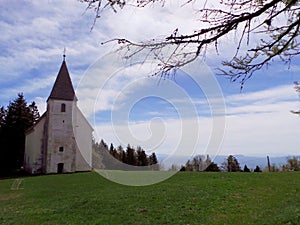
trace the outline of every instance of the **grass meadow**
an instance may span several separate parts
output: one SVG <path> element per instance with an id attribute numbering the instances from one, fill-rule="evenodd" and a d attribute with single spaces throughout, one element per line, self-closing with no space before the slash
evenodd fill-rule
<path id="1" fill-rule="evenodd" d="M 179 172 L 168 180 L 154 185 L 139 187 L 126 186 L 114 183 L 93 172 L 85 173 L 40 176 L 20 178 L 22 183 L 15 179 L 0 179 L 0 224 L 7 225 L 16 225 L 85 224 L 117 224 L 144 225 L 148 224 L 197 225 L 233 225 L 238 224 L 277 225 L 300 225 L 300 173 L 295 172 L 277 173 L 223 173 Z"/>

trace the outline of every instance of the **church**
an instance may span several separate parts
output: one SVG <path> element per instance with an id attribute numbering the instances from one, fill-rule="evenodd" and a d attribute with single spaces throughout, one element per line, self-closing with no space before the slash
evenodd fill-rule
<path id="1" fill-rule="evenodd" d="M 37 123 L 26 132 L 24 160 L 24 170 L 32 174 L 68 173 L 80 171 L 87 171 L 91 170 L 92 156 L 92 135 L 93 129 L 77 106 L 77 99 L 67 67 L 64 54 L 62 63 L 51 92 L 47 100 L 47 107 L 46 112 L 42 115 Z"/>

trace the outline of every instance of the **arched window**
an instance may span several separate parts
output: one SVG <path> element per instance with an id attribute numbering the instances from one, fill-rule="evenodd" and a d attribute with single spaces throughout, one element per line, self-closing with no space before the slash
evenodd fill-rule
<path id="1" fill-rule="evenodd" d="M 62 103 L 61 106 L 61 112 L 66 112 L 66 107 L 65 103 Z"/>
<path id="2" fill-rule="evenodd" d="M 59 146 L 59 152 L 63 152 L 64 150 L 65 149 L 61 146 L 60 148 Z"/>

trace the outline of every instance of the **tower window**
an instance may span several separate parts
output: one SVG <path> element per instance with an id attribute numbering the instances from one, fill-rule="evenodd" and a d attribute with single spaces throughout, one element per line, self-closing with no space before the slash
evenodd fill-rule
<path id="1" fill-rule="evenodd" d="M 66 112 L 66 107 L 65 103 L 62 103 L 61 106 L 61 112 Z"/>
<path id="2" fill-rule="evenodd" d="M 63 146 L 59 147 L 59 152 L 63 152 L 64 150 Z"/>

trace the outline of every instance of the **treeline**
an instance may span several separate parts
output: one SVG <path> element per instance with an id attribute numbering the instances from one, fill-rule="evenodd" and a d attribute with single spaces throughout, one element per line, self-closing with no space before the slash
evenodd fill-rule
<path id="1" fill-rule="evenodd" d="M 284 165 L 279 166 L 273 165 L 269 167 L 270 172 L 278 172 L 295 171 L 300 171 L 300 157 L 293 156 L 293 157 L 288 159 L 286 164 Z"/>
<path id="2" fill-rule="evenodd" d="M 10 102 L 7 107 L 0 107 L 0 176 L 10 175 L 19 170 L 20 170 L 23 165 L 25 146 L 25 131 L 36 123 L 40 116 L 35 101 L 28 105 L 22 93 L 19 93 L 17 98 Z"/>
<path id="3" fill-rule="evenodd" d="M 124 169 L 124 164 L 135 166 L 143 167 L 147 166 L 151 166 L 152 169 L 158 169 L 159 167 L 157 157 L 154 151 L 148 156 L 143 148 L 139 146 L 135 148 L 129 144 L 127 146 L 125 150 L 120 144 L 117 148 L 111 143 L 109 147 L 102 139 L 99 143 L 94 142 L 93 147 L 93 168 L 98 169 Z"/>
<path id="4" fill-rule="evenodd" d="M 185 165 L 181 167 L 180 171 L 195 171 L 200 172 L 198 171 L 215 172 L 219 172 L 220 170 L 220 169 L 216 163 L 212 162 L 208 154 L 206 157 L 201 155 L 196 155 L 192 160 L 188 160 Z"/>
<path id="5" fill-rule="evenodd" d="M 180 171 L 193 171 L 216 172 L 222 172 L 220 171 L 229 172 L 263 172 L 263 171 L 267 172 L 271 172 L 300 171 L 300 158 L 295 156 L 289 159 L 287 159 L 287 163 L 278 167 L 274 164 L 270 166 L 270 165 L 263 169 L 257 165 L 253 170 L 247 167 L 246 163 L 242 169 L 236 157 L 229 155 L 227 158 L 220 166 L 213 162 L 208 155 L 206 157 L 202 155 L 197 155 L 192 159 L 187 161 L 185 165 L 180 167 Z M 172 165 L 171 170 L 178 170 L 176 165 Z"/>

